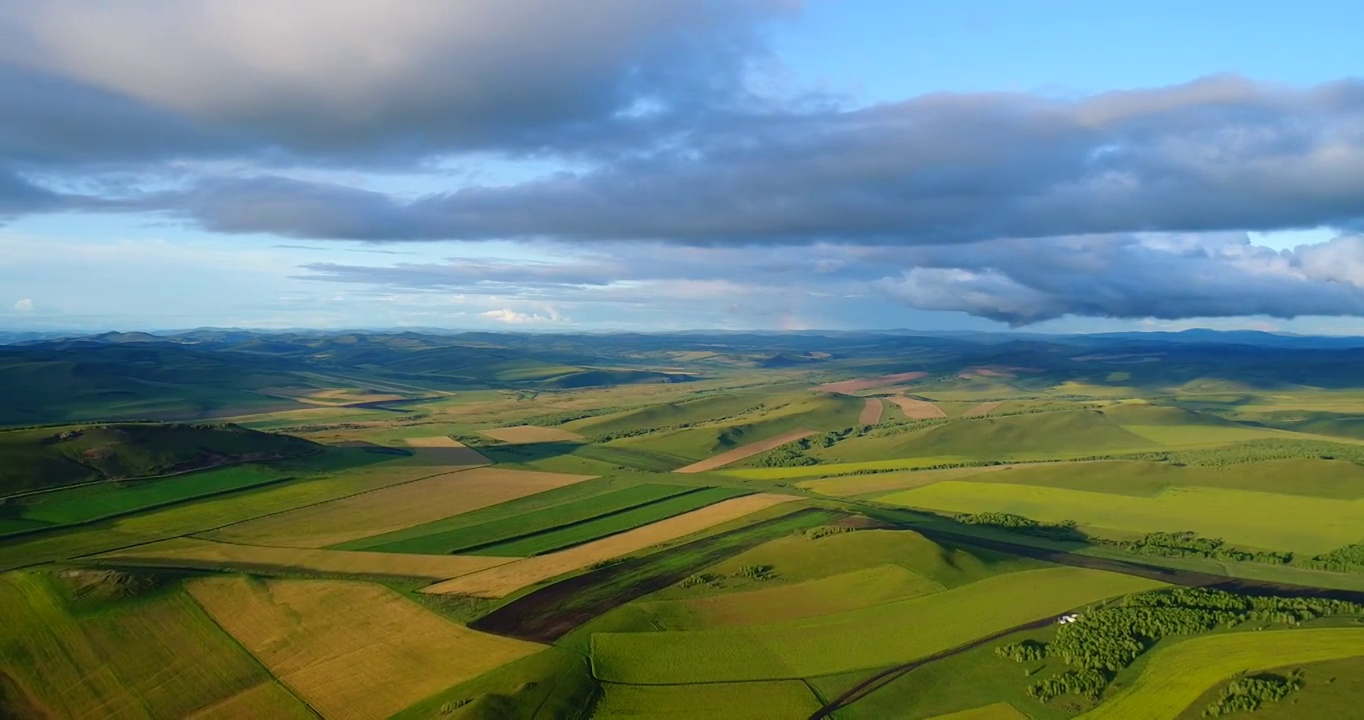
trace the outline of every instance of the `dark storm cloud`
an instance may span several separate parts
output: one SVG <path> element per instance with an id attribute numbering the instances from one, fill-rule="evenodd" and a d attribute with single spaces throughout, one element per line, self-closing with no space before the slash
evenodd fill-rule
<path id="1" fill-rule="evenodd" d="M 1016 94 L 936 95 L 857 110 L 714 116 L 665 152 L 623 157 L 584 172 L 560 174 L 506 187 L 474 187 L 404 202 L 339 186 L 294 184 L 282 189 L 272 177 L 241 182 L 270 188 L 275 210 L 264 216 L 215 185 L 186 197 L 189 213 L 214 230 L 362 240 L 528 238 L 568 240 L 651 239 L 695 243 L 807 243 L 815 241 L 897 244 L 954 243 L 996 238 L 1165 230 L 1267 229 L 1324 225 L 1348 226 L 1364 219 L 1364 83 L 1348 81 L 1302 90 L 1265 86 L 1221 76 L 1174 88 L 1101 95 L 1073 102 Z"/>
<path id="2" fill-rule="evenodd" d="M 0 16 L 0 74 L 5 86 L 0 152 L 42 160 L 124 158 L 150 162 L 171 158 L 271 152 L 323 162 L 412 162 L 427 156 L 463 150 L 568 151 L 623 138 L 646 108 L 661 116 L 687 114 L 746 101 L 746 74 L 765 58 L 758 27 L 796 7 L 793 0 L 582 0 L 578 2 L 509 2 L 502 0 L 237 0 L 227 3 L 204 0 L 129 0 L 117 3 L 47 0 L 39 3 L 8 2 Z"/>
<path id="3" fill-rule="evenodd" d="M 1283 252 L 1251 244 L 1244 234 L 1200 235 L 1121 235 L 990 241 L 964 246 L 890 249 L 867 248 L 862 262 L 903 268 L 901 274 L 874 283 L 887 296 L 919 309 L 955 310 L 1017 326 L 1068 315 L 1132 319 L 1141 318 L 1169 319 L 1258 315 L 1286 318 L 1308 315 L 1351 316 L 1364 314 L 1364 238 L 1348 236 Z"/>

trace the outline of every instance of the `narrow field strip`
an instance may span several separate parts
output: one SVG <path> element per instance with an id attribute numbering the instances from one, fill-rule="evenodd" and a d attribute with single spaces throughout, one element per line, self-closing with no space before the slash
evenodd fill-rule
<path id="1" fill-rule="evenodd" d="M 783 467 L 741 468 L 721 470 L 719 474 L 729 477 L 754 480 L 782 480 L 800 478 L 819 478 L 829 476 L 850 475 L 849 480 L 874 477 L 877 473 L 867 474 L 863 471 L 885 471 L 906 470 L 906 471 L 968 461 L 964 456 L 921 456 L 910 458 Z M 812 480 L 801 483 L 802 487 L 811 482 L 817 482 Z M 864 475 L 852 475 L 860 472 Z"/>
<path id="2" fill-rule="evenodd" d="M 798 429 L 770 439 L 745 445 L 674 470 L 674 472 L 687 474 L 704 472 L 722 467 L 755 455 L 766 452 L 785 444 L 816 434 L 813 430 Z"/>
<path id="3" fill-rule="evenodd" d="M 656 522 L 733 498 L 749 494 L 750 491 L 733 488 L 698 488 L 693 490 L 598 517 L 516 537 L 469 551 L 474 554 L 508 557 L 521 557 L 537 555 L 568 548 Z"/>
<path id="4" fill-rule="evenodd" d="M 224 543 L 191 538 L 178 538 L 93 556 L 94 561 L 115 561 L 119 564 L 132 564 L 171 567 L 222 569 L 241 571 L 302 571 L 378 577 L 420 578 L 434 580 L 443 580 L 465 575 L 508 562 L 506 558 L 459 555 L 430 555 L 343 551 L 278 547 Z"/>
<path id="5" fill-rule="evenodd" d="M 367 583 L 306 580 L 255 580 L 237 577 L 195 579 L 187 588 L 205 610 L 278 678 L 326 718 L 384 718 L 436 692 L 458 684 L 541 649 L 541 645 L 477 632 L 446 620 L 382 586 Z"/>
<path id="6" fill-rule="evenodd" d="M 492 429 L 480 431 L 482 435 L 510 444 L 521 444 L 563 442 L 582 442 L 586 439 L 580 434 L 560 428 L 529 425 Z"/>
<path id="7" fill-rule="evenodd" d="M 934 403 L 926 401 L 903 397 L 886 398 L 897 406 L 908 419 L 930 419 L 946 417 L 946 413 Z"/>
<path id="8" fill-rule="evenodd" d="M 593 476 L 487 468 L 477 468 L 448 473 L 229 526 L 205 535 L 209 539 L 247 544 L 302 548 L 318 548 L 403 529 L 525 496 L 587 480 Z"/>
<path id="9" fill-rule="evenodd" d="M 928 373 L 920 371 L 885 375 L 871 378 L 854 379 L 818 385 L 814 389 L 822 392 L 846 394 L 907 382 L 927 377 Z"/>
<path id="10" fill-rule="evenodd" d="M 238 720 L 242 718 L 269 718 L 273 720 L 305 720 L 317 717 L 311 710 L 277 681 L 272 680 L 255 686 L 187 716 L 189 720 Z"/>
<path id="11" fill-rule="evenodd" d="M 859 425 L 865 426 L 878 424 L 882 417 L 884 409 L 884 402 L 879 398 L 867 398 L 858 419 Z"/>
<path id="12" fill-rule="evenodd" d="M 1095 601 L 1158 587 L 1162 584 L 1142 578 L 1079 568 L 1061 567 L 1007 573 L 929 595 L 842 613 L 744 628 L 671 632 L 599 633 L 592 636 L 592 660 L 595 676 L 604 681 L 646 685 L 793 679 L 890 666 L 919 659 L 1022 624 L 1043 619 Z"/>
<path id="13" fill-rule="evenodd" d="M 993 402 L 983 402 L 969 409 L 962 413 L 962 417 L 973 417 L 984 416 L 997 409 L 1004 404 L 1004 401 L 997 401 Z"/>
<path id="14" fill-rule="evenodd" d="M 778 504 L 801 499 L 795 496 L 765 493 L 736 498 L 559 552 L 519 560 L 424 588 L 422 592 L 436 594 L 458 594 L 482 597 L 502 597 L 523 587 L 630 553 L 692 534 Z"/>
<path id="15" fill-rule="evenodd" d="M 1364 628 L 1328 628 L 1280 630 L 1196 637 L 1155 651 L 1138 678 L 1094 709 L 1080 716 L 1084 720 L 1174 720 L 1207 690 L 1240 672 L 1255 672 L 1273 668 L 1364 655 Z"/>
<path id="16" fill-rule="evenodd" d="M 603 493 L 481 523 L 448 529 L 437 529 L 425 536 L 407 536 L 395 541 L 358 548 L 346 544 L 336 549 L 359 549 L 398 553 L 427 553 L 438 554 L 480 552 L 485 549 L 523 537 L 531 536 L 621 513 L 642 506 L 686 493 L 695 492 L 702 488 L 688 486 L 645 484 Z"/>

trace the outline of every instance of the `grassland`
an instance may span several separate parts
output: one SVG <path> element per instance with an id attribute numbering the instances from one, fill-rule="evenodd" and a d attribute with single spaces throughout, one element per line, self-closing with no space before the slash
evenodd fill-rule
<path id="1" fill-rule="evenodd" d="M 195 580 L 187 588 L 213 618 L 287 685 L 327 718 L 383 718 L 439 691 L 542 649 L 539 645 L 475 632 L 443 619 L 382 586 L 361 583 L 296 580 L 256 580 L 228 577 Z"/>
<path id="2" fill-rule="evenodd" d="M 995 703 L 984 706 L 937 716 L 933 720 L 1029 720 L 1029 716 L 1025 714 L 1009 703 Z"/>
<path id="3" fill-rule="evenodd" d="M 824 464 L 784 467 L 738 468 L 725 469 L 718 471 L 721 475 L 747 480 L 783 480 L 890 471 L 895 470 L 913 470 L 919 468 L 928 468 L 948 464 L 963 462 L 967 458 L 948 456 L 929 456 L 924 457 L 845 463 Z"/>
<path id="4" fill-rule="evenodd" d="M 602 694 L 594 708 L 592 717 L 607 720 L 643 717 L 680 720 L 699 717 L 719 717 L 751 720 L 808 717 L 822 706 L 807 685 L 797 680 L 749 683 L 716 683 L 699 685 L 643 686 L 603 684 Z"/>
<path id="5" fill-rule="evenodd" d="M 438 594 L 459 594 L 480 597 L 502 597 L 526 586 L 707 529 L 775 505 L 796 500 L 796 496 L 771 494 L 756 494 L 724 501 L 713 505 L 562 551 L 520 560 L 424 588 L 423 592 Z"/>
<path id="6" fill-rule="evenodd" d="M 591 640 L 595 675 L 604 681 L 634 684 L 667 684 L 790 679 L 892 665 L 937 653 L 1004 629 L 1043 618 L 1102 599 L 1156 587 L 1159 583 L 1137 578 L 1074 568 L 1053 568 L 1004 574 L 930 595 L 822 617 L 747 628 L 743 631 L 719 630 L 655 633 L 597 633 Z"/>
<path id="7" fill-rule="evenodd" d="M 1319 628 L 1201 636 L 1157 649 L 1135 681 L 1106 699 L 1095 709 L 1080 716 L 1088 720 L 1173 720 L 1210 687 L 1240 672 L 1252 672 L 1298 663 L 1305 663 L 1364 655 L 1364 628 Z"/>
<path id="8" fill-rule="evenodd" d="M 444 580 L 490 568 L 507 561 L 503 558 L 462 555 L 426 555 L 308 549 L 223 543 L 191 538 L 177 538 L 91 556 L 86 560 L 119 565 L 137 565 L 225 570 L 243 572 L 284 574 L 313 573 L 367 577 L 417 578 Z"/>
<path id="9" fill-rule="evenodd" d="M 1191 530 L 1205 537 L 1218 537 L 1236 546 L 1317 554 L 1359 541 L 1364 534 L 1364 501 L 1345 501 L 1314 497 L 1203 487 L 1169 488 L 1150 498 L 1026 485 L 949 480 L 878 498 L 882 503 L 950 512 L 1005 512 L 1047 522 L 1074 521 L 1097 532 L 1138 533 Z"/>
<path id="10" fill-rule="evenodd" d="M 31 704 L 57 717 L 185 717 L 272 680 L 247 654 L 205 616 L 193 600 L 178 590 L 164 590 L 150 597 L 128 600 L 91 615 L 74 614 L 58 583 L 65 582 L 41 573 L 11 573 L 0 576 L 0 603 L 5 621 L 0 624 L 0 669 L 21 688 Z M 277 707 L 289 708 L 288 699 L 276 695 Z"/>
<path id="11" fill-rule="evenodd" d="M 1281 701 L 1264 703 L 1255 711 L 1254 720 L 1293 720 L 1297 718 L 1347 718 L 1357 710 L 1360 698 L 1364 691 L 1364 655 L 1354 657 L 1306 663 L 1293 663 L 1278 667 L 1265 669 L 1268 673 L 1286 677 L 1297 671 L 1302 674 L 1304 688 Z M 1225 683 L 1218 683 L 1193 702 L 1179 715 L 1178 720 L 1201 720 L 1203 711 L 1209 704 L 1218 700 Z"/>
<path id="12" fill-rule="evenodd" d="M 273 515 L 216 530 L 206 536 L 210 539 L 248 544 L 319 548 L 402 529 L 524 496 L 587 480 L 589 476 L 557 474 L 490 468 L 477 468 L 468 470 L 447 472 L 333 501 Z"/>

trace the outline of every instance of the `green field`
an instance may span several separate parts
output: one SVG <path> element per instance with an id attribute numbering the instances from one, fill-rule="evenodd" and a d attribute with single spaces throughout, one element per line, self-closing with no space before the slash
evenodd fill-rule
<path id="1" fill-rule="evenodd" d="M 1159 583 L 1138 578 L 1073 568 L 1055 568 L 1003 574 L 927 596 L 816 618 L 751 627 L 741 631 L 721 630 L 651 633 L 598 633 L 591 638 L 594 675 L 605 681 L 645 685 L 791 679 L 897 664 L 931 655 L 1011 627 L 1051 616 L 1098 600 L 1157 587 Z"/>
<path id="2" fill-rule="evenodd" d="M 16 531 L 81 523 L 216 494 L 277 482 L 289 478 L 286 474 L 268 467 L 253 465 L 239 465 L 231 467 L 197 472 L 155 480 L 133 481 L 108 481 L 27 495 L 14 499 L 7 506 L 11 512 L 18 508 L 19 516 L 0 519 L 0 535 L 6 534 L 8 523 L 18 521 Z"/>
<path id="3" fill-rule="evenodd" d="M 1140 533 L 1191 530 L 1202 536 L 1220 538 L 1237 546 L 1318 554 L 1359 541 L 1364 535 L 1364 501 L 1349 501 L 1307 496 L 1201 487 L 1169 488 L 1152 497 L 1135 497 L 1095 492 L 1015 484 L 944 481 L 878 498 L 881 503 L 949 512 L 1006 512 L 1050 523 L 1071 520 L 1099 532 Z"/>
<path id="4" fill-rule="evenodd" d="M 681 720 L 700 717 L 734 718 L 738 720 L 756 720 L 774 718 L 804 718 L 819 710 L 821 704 L 807 685 L 799 681 L 773 681 L 748 683 L 713 683 L 697 685 L 637 686 L 606 683 L 591 717 L 606 720 L 642 717 Z"/>
<path id="5" fill-rule="evenodd" d="M 920 457 L 859 462 L 825 464 L 785 467 L 735 468 L 715 471 L 724 476 L 748 480 L 778 480 L 814 478 L 867 471 L 911 470 L 967 461 L 967 458 L 956 456 L 928 456 Z"/>
<path id="6" fill-rule="evenodd" d="M 520 557 L 542 554 L 566 548 L 625 531 L 749 493 L 744 490 L 728 488 L 706 488 L 692 490 L 635 506 L 616 512 L 600 515 L 579 521 L 564 523 L 546 530 L 532 532 L 473 548 L 467 551 L 473 554 Z"/>
<path id="7" fill-rule="evenodd" d="M 1239 672 L 1254 672 L 1296 663 L 1306 663 L 1364 655 L 1364 628 L 1327 628 L 1323 629 L 1303 629 L 1195 637 L 1157 650 L 1134 682 L 1114 694 L 1093 710 L 1080 716 L 1086 720 L 1174 720 L 1209 688 Z"/>

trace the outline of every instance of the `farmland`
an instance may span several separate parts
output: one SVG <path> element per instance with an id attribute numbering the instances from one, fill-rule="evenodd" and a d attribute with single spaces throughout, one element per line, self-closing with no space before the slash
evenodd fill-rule
<path id="1" fill-rule="evenodd" d="M 563 336 L 550 352 L 515 335 L 460 344 L 415 333 L 402 337 L 290 337 L 249 345 L 284 368 L 202 401 L 239 416 L 188 425 L 153 421 L 0 429 L 0 455 L 9 459 L 0 509 L 0 606 L 8 622 L 0 630 L 0 714 L 28 717 L 259 717 L 549 718 L 696 717 L 1000 720 L 1123 717 L 1149 705 L 1179 720 L 1197 718 L 1241 669 L 1307 678 L 1290 698 L 1257 711 L 1271 719 L 1305 707 L 1325 718 L 1358 700 L 1357 613 L 1290 622 L 1277 615 L 1152 639 L 1135 660 L 1107 673 L 1097 694 L 1067 692 L 1043 701 L 1028 693 L 1034 684 L 1077 682 L 1060 655 L 1018 663 L 995 648 L 1065 646 L 1057 615 L 1120 613 L 1152 589 L 1191 585 L 1302 598 L 1364 598 L 1364 436 L 1352 418 L 1364 413 L 1364 389 L 1344 375 L 1315 386 L 1308 355 L 1266 366 L 1273 351 L 1226 356 L 1160 347 L 1151 353 L 1033 344 L 976 346 L 907 336 L 848 343 L 821 335 L 694 339 Z M 1151 361 L 1105 360 L 1134 353 Z M 163 349 L 170 364 L 184 348 Z"/>

